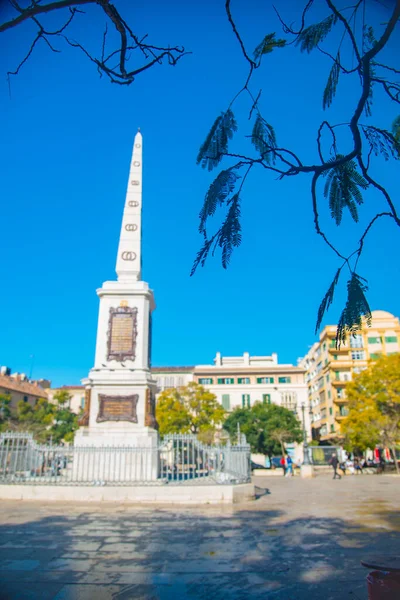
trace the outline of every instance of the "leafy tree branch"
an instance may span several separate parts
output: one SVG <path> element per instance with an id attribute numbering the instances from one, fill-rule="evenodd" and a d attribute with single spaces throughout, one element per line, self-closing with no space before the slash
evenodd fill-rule
<path id="1" fill-rule="evenodd" d="M 308 14 L 313 4 L 313 0 L 306 3 L 301 14 L 301 25 L 297 30 L 290 26 L 277 14 L 287 39 L 278 39 L 275 33 L 267 33 L 256 47 L 252 59 L 244 43 L 232 13 L 232 0 L 226 0 L 225 6 L 227 17 L 245 59 L 249 66 L 244 84 L 235 95 L 219 119 L 217 128 L 215 123 L 200 149 L 197 162 L 212 171 L 226 158 L 235 157 L 241 159 L 241 164 L 236 167 L 236 179 L 240 179 L 240 170 L 246 166 L 246 177 L 250 170 L 248 166 L 261 167 L 277 174 L 279 179 L 306 174 L 312 174 L 310 190 L 315 230 L 342 262 L 318 312 L 317 329 L 321 324 L 325 312 L 333 301 L 334 290 L 339 281 L 343 266 L 348 267 L 350 274 L 347 287 L 348 297 L 340 319 L 337 335 L 337 345 L 346 340 L 346 334 L 353 334 L 362 316 L 370 319 L 370 309 L 366 299 L 367 283 L 356 270 L 368 234 L 378 219 L 389 217 L 400 227 L 400 221 L 393 198 L 387 188 L 369 173 L 369 169 L 376 156 L 387 160 L 400 160 L 400 115 L 393 123 L 391 129 L 382 129 L 369 122 L 361 123 L 362 114 L 368 120 L 372 115 L 372 101 L 375 84 L 380 84 L 387 97 L 395 103 L 400 103 L 400 82 L 387 80 L 385 73 L 399 74 L 399 70 L 376 60 L 398 27 L 400 15 L 400 0 L 396 0 L 379 38 L 365 19 L 367 0 L 358 0 L 354 6 L 341 8 L 331 0 L 325 0 L 328 15 L 321 22 L 307 25 Z M 321 122 L 316 135 L 316 146 L 319 162 L 308 162 L 291 150 L 278 144 L 274 127 L 262 113 L 261 90 L 256 94 L 252 90 L 254 72 L 262 66 L 266 56 L 275 51 L 281 52 L 290 44 L 297 46 L 301 52 L 311 53 L 316 50 L 329 58 L 330 66 L 326 85 L 322 95 L 322 108 L 327 111 L 331 109 L 342 78 L 355 75 L 359 83 L 359 94 L 345 123 L 332 124 L 326 118 Z M 225 195 L 219 193 L 214 181 L 207 193 L 205 203 L 201 212 L 201 228 L 205 239 L 193 266 L 192 275 L 199 265 L 204 265 L 212 245 L 211 240 L 217 239 L 221 250 L 223 267 L 227 268 L 226 254 L 231 255 L 230 239 L 240 229 L 240 214 L 230 218 L 230 205 L 236 192 L 235 186 Z M 354 222 L 358 222 L 365 191 L 373 188 L 382 195 L 387 205 L 387 210 L 377 213 L 365 227 L 354 250 L 348 256 L 331 242 L 320 224 L 320 207 L 327 202 L 335 225 L 340 226 L 346 208 Z M 252 155 L 233 154 L 228 147 L 231 139 L 236 135 L 237 125 L 233 110 L 237 99 L 246 93 L 251 103 L 249 118 L 254 120 L 251 139 L 254 150 Z M 211 191 L 213 207 L 226 207 L 225 228 L 230 228 L 231 237 L 221 237 L 219 233 L 207 237 L 208 220 L 216 211 L 208 212 L 204 210 Z M 337 48 L 333 51 L 326 50 L 324 45 L 329 42 L 330 32 L 339 27 L 343 32 Z M 351 146 L 343 149 L 336 132 L 339 127 L 351 135 Z M 356 65 L 350 69 L 343 64 L 346 53 L 345 40 L 353 51 Z M 319 193 L 323 182 L 323 194 Z"/>

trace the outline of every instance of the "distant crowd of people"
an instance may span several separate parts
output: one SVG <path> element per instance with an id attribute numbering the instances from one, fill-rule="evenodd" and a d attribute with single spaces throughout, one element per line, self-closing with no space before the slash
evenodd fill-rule
<path id="1" fill-rule="evenodd" d="M 333 454 L 329 462 L 333 469 L 333 479 L 341 479 L 341 475 L 337 472 L 339 468 L 345 476 L 347 472 L 352 475 L 357 474 L 363 474 L 363 469 L 369 467 L 377 468 L 377 472 L 384 472 L 386 463 L 383 457 L 379 456 L 377 460 L 371 461 L 367 461 L 364 457 L 351 459 L 350 454 L 345 454 L 344 460 L 340 462 L 336 453 Z"/>

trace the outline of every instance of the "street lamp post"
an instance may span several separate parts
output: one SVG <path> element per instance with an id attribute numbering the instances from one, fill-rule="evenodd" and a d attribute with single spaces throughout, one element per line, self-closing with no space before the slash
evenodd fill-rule
<path id="1" fill-rule="evenodd" d="M 302 411 L 303 431 L 303 465 L 311 465 L 311 463 L 308 450 L 309 446 L 308 446 L 306 429 L 305 424 L 305 405 L 303 402 L 301 406 Z"/>

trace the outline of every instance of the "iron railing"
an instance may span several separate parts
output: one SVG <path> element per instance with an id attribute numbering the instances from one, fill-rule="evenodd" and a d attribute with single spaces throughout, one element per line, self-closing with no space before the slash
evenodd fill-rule
<path id="1" fill-rule="evenodd" d="M 90 446 L 45 445 L 36 443 L 30 433 L 12 433 L 0 434 L 0 484 L 71 485 L 124 485 L 141 484 L 152 485 L 175 484 L 190 485 L 207 484 L 238 484 L 250 481 L 250 448 L 243 435 L 238 445 L 208 446 L 201 443 L 192 435 L 168 435 L 154 447 Z"/>
<path id="2" fill-rule="evenodd" d="M 322 466 L 330 464 L 330 460 L 335 452 L 340 462 L 342 459 L 342 451 L 340 447 L 332 446 L 309 446 L 308 450 L 311 455 L 311 464 L 318 466 Z"/>

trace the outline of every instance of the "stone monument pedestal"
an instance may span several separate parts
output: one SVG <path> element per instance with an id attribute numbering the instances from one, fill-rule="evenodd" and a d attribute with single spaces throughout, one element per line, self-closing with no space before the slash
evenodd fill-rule
<path id="1" fill-rule="evenodd" d="M 152 378 L 150 370 L 151 330 L 151 316 L 155 306 L 153 294 L 147 283 L 141 280 L 142 148 L 142 137 L 139 131 L 135 137 L 116 263 L 117 281 L 106 281 L 97 292 L 100 300 L 95 359 L 95 363 L 87 379 L 82 381 L 86 388 L 84 415 L 80 422 L 81 428 L 76 434 L 74 443 L 78 450 L 73 468 L 79 481 L 150 481 L 158 478 L 158 437 L 155 409 L 156 382 Z"/>

